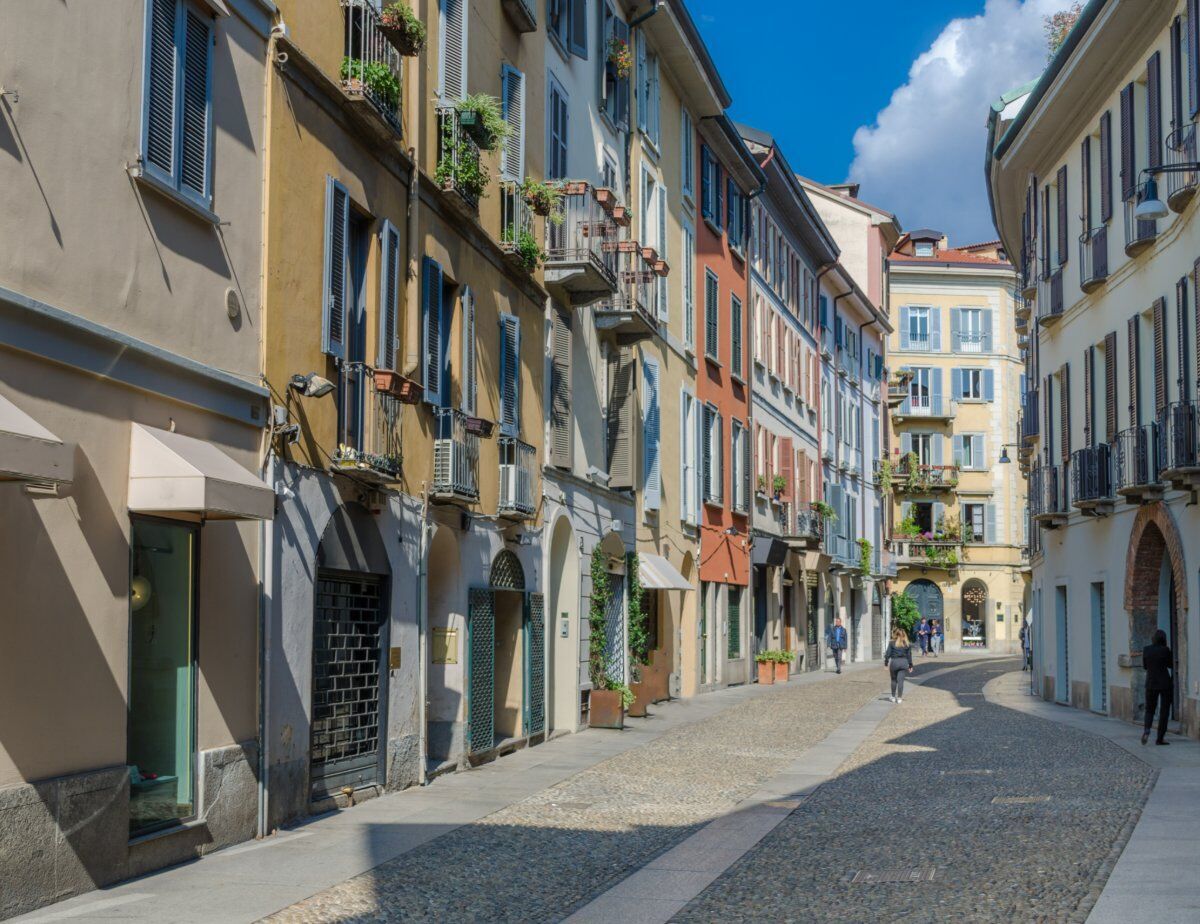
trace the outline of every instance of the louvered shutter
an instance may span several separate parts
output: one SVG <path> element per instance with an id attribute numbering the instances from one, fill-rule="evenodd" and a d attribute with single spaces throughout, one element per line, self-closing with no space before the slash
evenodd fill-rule
<path id="1" fill-rule="evenodd" d="M 1133 106 L 1134 84 L 1129 82 L 1120 92 L 1121 196 L 1124 202 L 1132 197 L 1136 182 L 1134 167 L 1134 138 Z"/>
<path id="2" fill-rule="evenodd" d="M 624 129 L 628 127 L 629 123 L 630 95 L 630 80 L 627 76 L 616 81 L 616 119 L 618 126 Z M 630 40 L 630 30 L 628 24 L 618 18 L 613 22 L 614 35 L 628 47 Z"/>
<path id="3" fill-rule="evenodd" d="M 1057 233 L 1057 245 L 1058 267 L 1065 265 L 1068 261 L 1068 171 L 1065 164 L 1057 171 L 1057 214 L 1058 218 Z"/>
<path id="4" fill-rule="evenodd" d="M 582 59 L 587 60 L 587 24 L 586 19 L 587 5 L 586 0 L 570 0 L 570 26 L 569 43 L 571 53 Z"/>
<path id="5" fill-rule="evenodd" d="M 205 199 L 209 198 L 210 95 L 212 38 L 212 22 L 190 9 L 185 8 L 185 29 L 182 58 L 181 112 L 179 117 L 181 154 L 180 161 L 180 184 L 183 189 L 188 190 Z"/>
<path id="6" fill-rule="evenodd" d="M 1105 390 L 1106 412 L 1106 441 L 1111 444 L 1115 442 L 1118 429 L 1117 384 L 1117 335 L 1115 331 L 1107 334 L 1105 338 Z"/>
<path id="7" fill-rule="evenodd" d="M 1193 273 L 1193 327 L 1195 343 L 1197 396 L 1200 397 L 1200 258 L 1194 262 Z"/>
<path id="8" fill-rule="evenodd" d="M 707 355 L 719 361 L 719 324 L 718 320 L 719 304 L 719 289 L 716 277 L 710 273 L 706 273 L 705 282 L 706 328 L 706 342 L 705 349 Z"/>
<path id="9" fill-rule="evenodd" d="M 988 402 L 994 402 L 994 369 L 985 369 L 983 372 L 983 399 Z"/>
<path id="10" fill-rule="evenodd" d="M 977 470 L 987 470 L 988 466 L 986 458 L 986 442 L 984 434 L 974 434 L 970 437 L 972 442 L 972 467 Z"/>
<path id="11" fill-rule="evenodd" d="M 792 468 L 795 450 L 793 440 L 789 437 L 781 437 L 779 442 L 780 472 L 784 477 L 785 485 L 782 497 L 783 501 L 792 502 L 795 498 L 795 489 L 793 472 Z"/>
<path id="12" fill-rule="evenodd" d="M 609 486 L 616 488 L 633 488 L 633 443 L 632 439 L 635 365 L 631 350 L 628 346 L 615 349 L 609 354 L 610 395 L 608 412 Z"/>
<path id="13" fill-rule="evenodd" d="M 466 414 L 473 416 L 477 414 L 477 396 L 478 388 L 477 365 L 476 310 L 473 290 L 465 286 L 461 298 L 462 322 L 462 360 L 463 364 L 462 409 Z"/>
<path id="14" fill-rule="evenodd" d="M 645 392 L 643 404 L 644 490 L 643 504 L 646 509 L 657 510 L 661 505 L 661 465 L 659 447 L 660 443 L 659 366 L 651 359 L 647 357 L 644 361 L 644 378 Z"/>
<path id="15" fill-rule="evenodd" d="M 1200 66 L 1198 66 L 1198 56 L 1200 56 L 1200 0 L 1187 0 L 1187 46 L 1189 103 L 1188 110 L 1191 116 L 1195 117 L 1200 110 Z"/>
<path id="16" fill-rule="evenodd" d="M 572 463 L 571 381 L 572 343 L 571 316 L 565 312 L 555 309 L 552 313 L 552 343 L 550 441 L 551 464 L 561 468 L 570 468 Z"/>
<path id="17" fill-rule="evenodd" d="M 668 258 L 667 216 L 667 189 L 659 183 L 656 194 L 657 230 L 656 245 L 659 257 L 665 260 Z M 655 279 L 658 287 L 658 317 L 665 322 L 669 319 L 669 306 L 667 294 L 668 277 L 660 276 Z"/>
<path id="18" fill-rule="evenodd" d="M 650 78 L 647 60 L 647 48 L 645 35 L 644 31 L 638 33 L 636 45 L 637 114 L 637 126 L 643 132 L 647 131 L 649 108 Z"/>
<path id="19" fill-rule="evenodd" d="M 940 352 L 942 348 L 941 341 L 941 312 L 939 308 L 932 306 L 929 310 L 929 332 L 930 344 L 929 349 L 934 352 Z"/>
<path id="20" fill-rule="evenodd" d="M 501 172 L 508 180 L 521 181 L 524 177 L 525 119 L 525 96 L 524 77 L 521 72 L 505 64 L 502 70 L 502 115 L 510 130 L 509 135 L 503 140 L 500 155 Z"/>
<path id="21" fill-rule="evenodd" d="M 456 101 L 463 98 L 467 91 L 467 30 L 468 0 L 440 0 L 441 7 L 440 40 L 441 95 L 445 101 Z"/>
<path id="22" fill-rule="evenodd" d="M 1084 398 L 1084 444 L 1089 448 L 1095 445 L 1093 422 L 1094 418 L 1093 385 L 1094 379 L 1094 362 L 1095 350 L 1094 346 L 1088 346 L 1084 352 L 1084 380 L 1083 384 Z"/>
<path id="23" fill-rule="evenodd" d="M 741 505 L 742 510 L 750 511 L 750 499 L 752 495 L 751 481 L 752 465 L 752 447 L 748 428 L 741 430 L 742 468 L 741 488 L 742 492 Z"/>
<path id="24" fill-rule="evenodd" d="M 1101 115 L 1100 124 L 1100 216 L 1101 223 L 1107 223 L 1112 217 L 1112 145 L 1111 132 L 1112 118 L 1111 111 L 1106 111 Z"/>
<path id="25" fill-rule="evenodd" d="M 969 437 L 965 435 L 956 434 L 952 436 L 952 464 L 957 467 L 961 468 L 965 467 L 965 451 L 966 441 Z"/>
<path id="26" fill-rule="evenodd" d="M 500 428 L 502 434 L 515 437 L 519 435 L 520 423 L 520 329 L 519 320 L 515 315 L 502 314 L 500 318 L 501 332 L 500 379 L 499 383 L 500 397 Z"/>
<path id="27" fill-rule="evenodd" d="M 175 39 L 178 15 L 178 0 L 152 0 L 149 11 L 147 62 L 145 153 L 147 162 L 165 173 L 168 177 L 174 175 L 175 155 L 175 105 L 177 84 L 176 75 L 177 60 Z"/>
<path id="28" fill-rule="evenodd" d="M 933 524 L 936 531 L 942 531 L 945 513 L 945 507 L 944 503 L 935 501 L 933 505 Z"/>
<path id="29" fill-rule="evenodd" d="M 1161 52 L 1155 52 L 1147 61 L 1147 128 L 1149 155 L 1148 166 L 1153 167 L 1161 165 L 1163 148 L 1162 125 L 1161 60 Z"/>
<path id="30" fill-rule="evenodd" d="M 940 368 L 934 368 L 930 370 L 931 394 L 931 403 L 935 413 L 943 413 L 943 407 L 942 403 L 943 399 L 942 378 L 943 370 Z"/>
<path id="31" fill-rule="evenodd" d="M 400 277 L 399 272 L 400 257 L 399 248 L 399 233 L 395 226 L 385 220 L 381 229 L 380 238 L 381 260 L 378 329 L 377 367 L 390 370 L 396 368 L 395 359 L 398 342 L 397 324 Z"/>
<path id="32" fill-rule="evenodd" d="M 899 314 L 900 332 L 900 350 L 910 350 L 910 337 L 909 322 L 910 308 L 907 306 L 901 306 Z"/>
<path id="33" fill-rule="evenodd" d="M 1187 292 L 1188 278 L 1186 274 L 1178 280 L 1176 286 L 1177 348 L 1178 375 L 1177 379 L 1178 393 L 1179 400 L 1186 401 L 1190 399 L 1191 387 L 1189 372 L 1188 339 L 1188 296 Z"/>
<path id="34" fill-rule="evenodd" d="M 1053 376 L 1047 375 L 1043 381 L 1043 441 L 1044 459 L 1048 465 L 1053 456 L 1053 442 L 1054 438 L 1053 423 L 1053 404 L 1052 400 L 1053 388 Z"/>
<path id="35" fill-rule="evenodd" d="M 1139 382 L 1140 370 L 1139 330 L 1140 318 L 1137 314 L 1128 320 L 1127 326 L 1129 361 L 1129 402 L 1130 426 L 1136 426 L 1141 423 Z"/>
<path id="36" fill-rule="evenodd" d="M 996 543 L 996 507 L 994 503 L 989 503 L 985 505 L 985 542 L 992 544 Z"/>
<path id="37" fill-rule="evenodd" d="M 1172 21 L 1170 28 L 1170 98 L 1171 126 L 1173 130 L 1178 130 L 1183 128 L 1182 72 L 1182 63 L 1180 59 L 1182 26 L 1182 19 L 1177 15 Z"/>
<path id="38" fill-rule="evenodd" d="M 951 394 L 954 399 L 961 399 L 964 395 L 964 370 L 960 368 L 955 367 L 951 369 Z"/>
<path id="39" fill-rule="evenodd" d="M 423 260 L 422 310 L 423 316 L 423 353 L 425 400 L 436 406 L 443 406 L 443 342 L 442 319 L 442 297 L 443 283 L 441 266 L 429 258 Z"/>
<path id="40" fill-rule="evenodd" d="M 982 348 L 984 352 L 992 352 L 993 348 L 994 335 L 993 326 L 993 311 L 990 309 L 981 309 Z"/>
<path id="41" fill-rule="evenodd" d="M 345 358 L 345 327 L 348 278 L 349 197 L 346 188 L 329 176 L 326 188 L 326 210 L 323 319 L 322 330 L 322 352 L 340 359 Z"/>
<path id="42" fill-rule="evenodd" d="M 930 435 L 930 449 L 931 457 L 930 464 L 936 466 L 944 465 L 944 435 L 935 433 Z"/>
<path id="43" fill-rule="evenodd" d="M 1043 189 L 1043 200 L 1041 238 L 1041 258 L 1042 264 L 1040 274 L 1043 278 L 1048 278 L 1050 272 L 1051 260 L 1050 224 L 1051 204 L 1051 187 L 1046 185 Z"/>
<path id="44" fill-rule="evenodd" d="M 731 373 L 739 377 L 743 375 L 742 302 L 735 296 L 731 296 Z"/>
<path id="45" fill-rule="evenodd" d="M 950 310 L 950 320 L 951 352 L 959 352 L 963 350 L 961 339 L 962 331 L 961 314 L 960 309 L 952 307 Z"/>
<path id="46" fill-rule="evenodd" d="M 1086 136 L 1081 143 L 1081 169 L 1080 173 L 1081 181 L 1081 207 L 1083 231 L 1087 233 L 1091 228 L 1092 221 L 1091 206 L 1092 184 L 1091 157 L 1091 136 Z"/>
<path id="47" fill-rule="evenodd" d="M 713 429 L 714 411 L 706 404 L 702 409 L 701 452 L 701 479 L 703 500 L 707 502 L 713 499 Z"/>
<path id="48" fill-rule="evenodd" d="M 1165 317 L 1166 305 L 1165 298 L 1160 297 L 1153 303 L 1152 314 L 1154 345 L 1155 418 L 1161 417 L 1168 403 Z"/>
<path id="49" fill-rule="evenodd" d="M 1060 371 L 1060 458 L 1064 463 L 1069 462 L 1071 451 L 1070 393 L 1070 370 L 1069 363 L 1064 363 Z"/>

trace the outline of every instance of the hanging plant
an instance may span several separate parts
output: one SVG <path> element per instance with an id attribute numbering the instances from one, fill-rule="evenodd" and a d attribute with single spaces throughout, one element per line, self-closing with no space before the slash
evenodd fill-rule
<path id="1" fill-rule="evenodd" d="M 521 230 L 516 236 L 516 241 L 513 240 L 513 230 L 511 226 L 505 230 L 502 238 L 503 242 L 512 246 L 512 251 L 517 257 L 522 267 L 528 272 L 533 273 L 543 261 L 549 256 L 541 247 L 536 238 L 529 230 Z"/>
<path id="2" fill-rule="evenodd" d="M 395 110 L 399 108 L 401 92 L 399 80 L 388 66 L 380 62 L 368 62 L 361 59 L 346 57 L 342 62 L 340 76 L 353 89 L 367 89 L 388 109 Z"/>
<path id="3" fill-rule="evenodd" d="M 400 54 L 406 56 L 417 56 L 423 50 L 426 42 L 426 27 L 410 7 L 402 3 L 397 2 L 388 5 L 381 12 L 379 18 L 379 30 Z"/>
<path id="4" fill-rule="evenodd" d="M 778 497 L 783 494 L 787 486 L 786 478 L 781 474 L 776 474 L 772 480 L 772 486 L 774 494 Z"/>
<path id="5" fill-rule="evenodd" d="M 627 41 L 616 37 L 611 37 L 608 44 L 607 57 L 608 62 L 612 67 L 617 77 L 621 79 L 628 77 L 631 72 L 633 64 L 632 54 Z"/>
<path id="6" fill-rule="evenodd" d="M 562 187 L 557 184 L 543 182 L 527 178 L 522 185 L 521 191 L 528 205 L 535 214 L 546 217 L 555 225 L 561 225 L 564 219 L 562 208 L 563 202 L 563 194 Z"/>
<path id="7" fill-rule="evenodd" d="M 474 139 L 481 149 L 491 151 L 511 135 L 512 128 L 503 117 L 500 101 L 495 97 L 485 93 L 470 95 L 455 103 L 460 125 Z"/>
<path id="8" fill-rule="evenodd" d="M 820 500 L 810 502 L 810 507 L 813 511 L 831 522 L 837 522 L 837 516 L 832 506 L 825 502 Z"/>

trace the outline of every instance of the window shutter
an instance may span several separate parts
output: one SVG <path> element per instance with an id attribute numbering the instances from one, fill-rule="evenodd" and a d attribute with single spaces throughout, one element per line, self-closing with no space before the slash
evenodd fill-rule
<path id="1" fill-rule="evenodd" d="M 977 470 L 987 470 L 989 467 L 986 459 L 985 434 L 974 434 L 970 437 L 972 441 L 972 467 Z"/>
<path id="2" fill-rule="evenodd" d="M 571 317 L 565 312 L 555 309 L 552 313 L 552 341 L 550 443 L 551 465 L 569 469 L 572 463 L 571 382 L 572 344 Z"/>
<path id="3" fill-rule="evenodd" d="M 1094 346 L 1089 346 L 1084 351 L 1084 380 L 1083 384 L 1084 398 L 1084 445 L 1090 448 L 1095 444 L 1093 428 L 1094 413 L 1093 402 L 1093 384 Z"/>
<path id="4" fill-rule="evenodd" d="M 462 331 L 463 365 L 462 401 L 464 413 L 474 416 L 477 412 L 477 351 L 476 328 L 476 311 L 473 291 L 468 287 L 464 287 L 461 300 L 463 327 Z"/>
<path id="5" fill-rule="evenodd" d="M 935 466 L 939 466 L 944 464 L 944 435 L 935 433 L 930 435 L 931 455 L 931 464 Z"/>
<path id="6" fill-rule="evenodd" d="M 1053 376 L 1048 375 L 1044 377 L 1043 390 L 1043 442 L 1044 458 L 1048 465 L 1053 455 L 1053 408 L 1052 404 L 1053 382 Z"/>
<path id="7" fill-rule="evenodd" d="M 985 542 L 992 544 L 996 543 L 996 507 L 994 503 L 988 503 L 985 507 Z"/>
<path id="8" fill-rule="evenodd" d="M 636 48 L 637 110 L 637 124 L 639 129 L 644 132 L 647 130 L 649 107 L 650 77 L 647 62 L 647 51 L 645 33 L 641 31 L 637 37 Z"/>
<path id="9" fill-rule="evenodd" d="M 1092 175 L 1091 168 L 1091 136 L 1086 136 L 1081 143 L 1081 207 L 1083 232 L 1090 230 L 1092 221 L 1091 208 Z"/>
<path id="10" fill-rule="evenodd" d="M 901 522 L 911 519 L 912 515 L 912 502 L 906 501 L 901 502 Z"/>
<path id="11" fill-rule="evenodd" d="M 206 199 L 209 195 L 208 169 L 210 134 L 210 76 L 212 41 L 211 20 L 207 21 L 190 9 L 185 8 L 185 34 L 182 54 L 183 74 L 181 94 L 182 104 L 179 120 L 181 136 L 180 185 Z"/>
<path id="12" fill-rule="evenodd" d="M 1161 165 L 1163 149 L 1162 124 L 1161 61 L 1161 53 L 1156 51 L 1147 61 L 1147 129 L 1149 153 L 1148 166 L 1153 167 Z"/>
<path id="13" fill-rule="evenodd" d="M 723 227 L 724 212 L 723 205 L 723 189 L 721 164 L 714 158 L 710 158 L 710 164 L 713 175 L 713 213 L 712 217 L 718 228 Z"/>
<path id="14" fill-rule="evenodd" d="M 956 434 L 952 436 L 952 453 L 953 465 L 961 468 L 965 466 L 965 444 L 966 436 Z"/>
<path id="15" fill-rule="evenodd" d="M 994 369 L 987 369 L 983 371 L 983 397 L 986 402 L 994 402 Z"/>
<path id="16" fill-rule="evenodd" d="M 1117 386 L 1117 335 L 1115 331 L 1107 334 L 1105 338 L 1105 389 L 1106 411 L 1106 441 L 1111 444 L 1115 442 L 1118 429 Z"/>
<path id="17" fill-rule="evenodd" d="M 941 343 L 941 313 L 939 308 L 933 307 L 929 309 L 930 351 L 940 352 L 942 348 Z"/>
<path id="18" fill-rule="evenodd" d="M 1130 425 L 1135 426 L 1140 425 L 1140 405 L 1139 382 L 1140 371 L 1139 330 L 1140 316 L 1135 314 L 1127 323 L 1129 361 L 1129 403 Z"/>
<path id="19" fill-rule="evenodd" d="M 1198 56 L 1200 56 L 1200 0 L 1187 0 L 1187 51 L 1188 67 L 1189 113 L 1193 118 L 1200 110 L 1200 66 L 1198 66 Z"/>
<path id="20" fill-rule="evenodd" d="M 910 433 L 905 432 L 900 434 L 900 445 L 902 458 L 912 451 L 912 438 Z"/>
<path id="21" fill-rule="evenodd" d="M 1069 462 L 1071 451 L 1070 394 L 1069 363 L 1064 363 L 1060 370 L 1060 457 L 1063 463 Z"/>
<path id="22" fill-rule="evenodd" d="M 505 64 L 502 69 L 502 116 L 510 129 L 510 134 L 504 139 L 500 153 L 501 165 L 501 173 L 508 179 L 519 181 L 524 178 L 525 116 L 524 104 L 525 90 L 523 73 Z"/>
<path id="23" fill-rule="evenodd" d="M 956 400 L 964 396 L 963 376 L 963 369 L 955 367 L 951 369 L 951 391 L 952 395 Z"/>
<path id="24" fill-rule="evenodd" d="M 1168 397 L 1167 374 L 1167 360 L 1165 340 L 1165 315 L 1166 305 L 1165 298 L 1159 297 L 1153 304 L 1152 313 L 1154 346 L 1155 416 L 1160 417 L 1165 410 Z"/>
<path id="25" fill-rule="evenodd" d="M 742 488 L 741 509 L 749 511 L 750 507 L 750 499 L 752 495 L 751 483 L 752 461 L 752 449 L 749 430 L 744 428 L 741 432 L 742 468 L 741 490 Z"/>
<path id="26" fill-rule="evenodd" d="M 626 129 L 629 124 L 630 94 L 630 80 L 627 76 L 616 81 L 616 120 L 619 127 Z M 628 46 L 630 41 L 630 30 L 628 24 L 618 18 L 613 25 L 616 36 Z"/>
<path id="27" fill-rule="evenodd" d="M 941 410 L 943 393 L 942 386 L 942 374 L 943 370 L 939 368 L 930 369 L 931 393 L 931 401 L 935 412 Z"/>
<path id="28" fill-rule="evenodd" d="M 426 256 L 423 262 L 423 279 L 422 310 L 424 317 L 424 347 L 423 352 L 425 400 L 436 406 L 441 406 L 443 385 L 442 378 L 443 363 L 442 358 L 443 337 L 442 328 L 442 273 L 440 265 Z"/>
<path id="29" fill-rule="evenodd" d="M 146 100 L 146 161 L 170 176 L 174 174 L 175 150 L 176 47 L 175 40 L 179 0 L 153 0 L 149 10 Z"/>
<path id="30" fill-rule="evenodd" d="M 713 480 L 713 459 L 712 455 L 713 437 L 713 423 L 714 411 L 706 404 L 702 409 L 701 453 L 702 454 L 701 479 L 703 499 L 707 502 L 713 498 L 712 486 Z"/>
<path id="31" fill-rule="evenodd" d="M 1129 82 L 1120 92 L 1121 190 L 1122 201 L 1130 199 L 1136 184 L 1136 178 L 1134 168 L 1134 143 L 1133 104 L 1134 84 Z"/>
<path id="32" fill-rule="evenodd" d="M 961 339 L 961 316 L 960 309 L 951 307 L 950 314 L 951 352 L 959 352 L 963 349 Z"/>
<path id="33" fill-rule="evenodd" d="M 1194 262 L 1193 275 L 1193 328 L 1195 341 L 1196 367 L 1196 376 L 1197 396 L 1200 397 L 1200 258 Z"/>
<path id="34" fill-rule="evenodd" d="M 1112 145 L 1111 132 L 1112 118 L 1111 111 L 1107 110 L 1102 115 L 1100 121 L 1100 222 L 1106 224 L 1112 217 Z"/>
<path id="35" fill-rule="evenodd" d="M 900 350 L 906 350 L 910 349 L 909 317 L 910 311 L 909 306 L 902 306 L 899 313 L 900 327 Z"/>
<path id="36" fill-rule="evenodd" d="M 648 358 L 644 362 L 644 372 L 645 394 L 643 410 L 644 482 L 644 505 L 645 509 L 658 510 L 661 506 L 661 466 L 659 454 L 660 417 L 659 406 L 659 368 L 656 362 Z"/>
<path id="37" fill-rule="evenodd" d="M 660 184 L 656 187 L 657 225 L 657 236 L 655 242 L 659 257 L 665 260 L 668 256 L 667 219 L 667 189 Z M 669 319 L 669 305 L 667 295 L 668 277 L 662 275 L 656 279 L 658 290 L 658 317 L 665 322 Z"/>
<path id="38" fill-rule="evenodd" d="M 468 0 L 441 0 L 440 59 L 440 72 L 441 95 L 447 101 L 461 100 L 466 94 L 467 88 L 466 70 Z"/>
<path id="39" fill-rule="evenodd" d="M 1058 267 L 1065 265 L 1068 261 L 1068 171 L 1065 164 L 1057 171 L 1057 212 L 1058 216 L 1057 231 L 1057 245 Z"/>
<path id="40" fill-rule="evenodd" d="M 328 176 L 326 191 L 326 210 L 323 325 L 322 334 L 322 352 L 340 359 L 345 358 L 345 326 L 347 291 L 349 197 L 346 188 L 332 178 Z"/>
<path id="41" fill-rule="evenodd" d="M 633 488 L 633 443 L 632 439 L 634 386 L 633 378 L 635 367 L 631 349 L 627 346 L 614 349 L 609 355 L 610 394 L 608 412 L 609 486 L 616 488 Z"/>
<path id="42" fill-rule="evenodd" d="M 990 308 L 981 310 L 982 332 L 982 348 L 984 352 L 992 352 L 994 335 L 993 330 L 993 312 Z"/>
<path id="43" fill-rule="evenodd" d="M 944 520 L 945 511 L 945 507 L 944 503 L 935 501 L 933 505 L 933 523 L 935 531 L 939 530 Z"/>
<path id="44" fill-rule="evenodd" d="M 501 433 L 515 437 L 519 435 L 520 429 L 520 327 L 519 320 L 515 315 L 502 314 L 500 318 L 501 330 L 500 399 L 501 406 L 500 423 Z"/>
<path id="45" fill-rule="evenodd" d="M 380 235 L 381 257 L 379 328 L 377 363 L 378 368 L 394 370 L 396 366 L 395 359 L 398 346 L 398 306 L 400 286 L 400 242 L 398 229 L 385 219 Z"/>
<path id="46" fill-rule="evenodd" d="M 743 375 L 743 348 L 742 325 L 742 303 L 735 295 L 731 295 L 731 373 L 738 376 Z"/>
<path id="47" fill-rule="evenodd" d="M 1040 238 L 1041 244 L 1041 258 L 1042 264 L 1040 274 L 1044 279 L 1049 277 L 1051 262 L 1050 222 L 1051 206 L 1051 188 L 1048 184 L 1043 189 L 1042 225 Z"/>
<path id="48" fill-rule="evenodd" d="M 719 326 L 718 322 L 719 300 L 719 291 L 717 279 L 711 272 L 707 272 L 705 277 L 706 331 L 706 340 L 705 349 L 707 355 L 719 361 Z"/>
<path id="49" fill-rule="evenodd" d="M 1186 401 L 1190 399 L 1191 387 L 1188 365 L 1189 361 L 1188 348 L 1188 297 L 1187 293 L 1188 277 L 1185 275 L 1178 280 L 1176 286 L 1177 346 L 1178 375 L 1177 380 L 1179 401 Z"/>
<path id="50" fill-rule="evenodd" d="M 570 0 L 570 52 L 582 59 L 587 60 L 587 26 L 586 19 L 587 5 L 586 0 Z"/>
<path id="51" fill-rule="evenodd" d="M 1171 126 L 1173 130 L 1179 130 L 1183 128 L 1182 76 L 1181 71 L 1182 64 L 1180 59 L 1182 24 L 1181 17 L 1177 16 L 1171 21 L 1170 32 L 1170 98 Z"/>

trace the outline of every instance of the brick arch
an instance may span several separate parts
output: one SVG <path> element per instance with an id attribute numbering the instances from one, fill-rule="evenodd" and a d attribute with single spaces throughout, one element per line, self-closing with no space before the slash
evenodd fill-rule
<path id="1" fill-rule="evenodd" d="M 1125 590 L 1125 608 L 1132 611 L 1150 595 L 1157 607 L 1158 578 L 1164 551 L 1170 562 L 1176 590 L 1176 602 L 1181 621 L 1187 612 L 1187 573 L 1182 540 L 1171 512 L 1161 501 L 1139 507 L 1131 535 L 1127 552 Z"/>

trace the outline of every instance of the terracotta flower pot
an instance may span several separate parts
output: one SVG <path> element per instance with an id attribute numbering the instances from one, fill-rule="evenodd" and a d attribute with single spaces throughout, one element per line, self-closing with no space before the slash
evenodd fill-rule
<path id="1" fill-rule="evenodd" d="M 774 679 L 776 683 L 785 683 L 789 681 L 790 665 L 788 662 L 780 661 L 774 663 Z"/>
<path id="2" fill-rule="evenodd" d="M 647 714 L 647 707 L 650 701 L 651 692 L 646 684 L 639 682 L 634 682 L 629 685 L 634 695 L 634 700 L 629 709 L 627 714 L 632 717 L 645 717 Z"/>
<path id="3" fill-rule="evenodd" d="M 403 377 L 398 373 L 392 370 L 384 369 L 376 369 L 373 374 L 374 384 L 377 391 L 387 394 L 396 394 L 399 390 Z"/>
<path id="4" fill-rule="evenodd" d="M 494 426 L 493 422 L 482 418 L 474 417 L 467 417 L 465 423 L 465 428 L 467 432 L 485 439 L 490 438 L 492 434 Z"/>
<path id="5" fill-rule="evenodd" d="M 563 184 L 563 194 L 568 196 L 575 195 L 585 195 L 588 189 L 588 183 L 585 181 L 568 181 Z"/>
<path id="6" fill-rule="evenodd" d="M 647 246 L 642 247 L 642 256 L 645 261 L 653 265 L 658 259 L 657 252 L 655 248 Z"/>
<path id="7" fill-rule="evenodd" d="M 669 273 L 669 263 L 664 259 L 658 258 L 653 261 L 653 269 L 656 275 L 663 277 L 667 276 Z"/>
<path id="8" fill-rule="evenodd" d="M 611 214 L 616 204 L 615 192 L 611 189 L 603 187 L 597 187 L 595 190 L 595 197 L 598 203 L 604 208 L 605 212 Z"/>
<path id="9" fill-rule="evenodd" d="M 621 227 L 628 227 L 631 223 L 631 217 L 627 207 L 618 205 L 613 208 L 611 215 L 615 223 Z"/>
<path id="10" fill-rule="evenodd" d="M 402 403 L 414 405 L 421 401 L 423 390 L 421 384 L 409 378 L 401 377 L 399 389 L 396 395 Z"/>
<path id="11" fill-rule="evenodd" d="M 636 253 L 641 248 L 637 241 L 628 240 L 626 241 L 617 241 L 617 251 L 620 253 Z"/>
<path id="12" fill-rule="evenodd" d="M 598 728 L 623 729 L 624 710 L 621 705 L 621 692 L 613 690 L 593 690 L 589 694 L 589 727 Z"/>
<path id="13" fill-rule="evenodd" d="M 769 685 L 775 683 L 775 670 L 773 662 L 763 661 L 757 662 L 758 684 Z"/>

